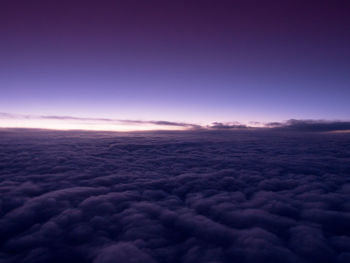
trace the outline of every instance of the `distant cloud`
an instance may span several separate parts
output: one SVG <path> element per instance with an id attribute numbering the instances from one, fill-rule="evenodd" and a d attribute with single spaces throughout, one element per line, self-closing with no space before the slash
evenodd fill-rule
<path id="1" fill-rule="evenodd" d="M 52 119 L 63 120 L 74 120 L 91 121 L 103 121 L 110 122 L 117 121 L 119 120 L 115 120 L 106 118 L 84 118 L 80 117 L 64 116 L 33 116 L 32 118 Z"/>
<path id="2" fill-rule="evenodd" d="M 110 122 L 126 123 L 131 124 L 129 123 L 136 124 L 151 124 L 158 125 L 171 126 L 192 127 L 198 127 L 199 125 L 190 124 L 186 123 L 175 122 L 165 121 L 151 121 L 131 120 L 120 119 L 100 118 L 84 118 L 80 117 L 62 116 L 39 116 L 39 118 L 46 119 L 70 120 L 93 121 Z"/>
<path id="3" fill-rule="evenodd" d="M 118 120 L 119 122 L 126 123 L 143 124 L 150 124 L 168 126 L 174 126 L 192 128 L 201 128 L 201 126 L 200 125 L 185 123 L 179 122 L 161 121 L 149 121 L 131 120 Z"/>
<path id="4" fill-rule="evenodd" d="M 167 126 L 170 129 L 176 129 L 176 127 L 186 129 L 200 129 L 202 126 L 194 124 L 179 122 L 164 121 L 162 120 L 158 121 L 150 120 L 131 120 L 123 119 L 101 118 L 78 117 L 70 116 L 42 115 L 26 115 L 22 114 L 0 113 L 0 119 L 15 120 L 31 120 L 39 122 L 50 121 L 48 122 L 56 121 L 63 125 L 66 123 L 71 123 L 78 124 L 73 127 L 84 129 L 85 125 L 89 125 L 96 128 L 101 127 L 101 129 L 108 126 L 108 129 L 113 129 L 116 125 L 120 127 L 121 126 L 134 128 L 141 127 L 140 130 L 146 126 L 155 130 L 159 128 L 166 129 Z M 45 128 L 45 123 L 41 125 L 44 127 L 36 127 L 39 128 Z"/>
<path id="5" fill-rule="evenodd" d="M 207 127 L 207 128 L 212 129 L 222 130 L 239 129 L 244 129 L 248 128 L 248 126 L 240 123 L 238 122 L 229 122 L 227 123 L 215 122 L 208 126 Z"/>
<path id="6" fill-rule="evenodd" d="M 285 122 L 274 122 L 268 123 L 267 122 L 266 127 L 277 129 L 283 129 L 297 131 L 323 132 L 331 131 L 335 131 L 350 130 L 350 121 L 338 121 L 316 120 L 298 120 L 292 119 Z"/>
<path id="7" fill-rule="evenodd" d="M 76 123 L 84 129 L 85 125 L 89 125 L 88 129 L 100 126 L 102 131 L 104 126 L 109 128 L 106 130 L 113 130 L 113 127 L 130 127 L 131 130 L 138 127 L 148 127 L 148 130 L 166 129 L 177 130 L 177 128 L 184 130 L 219 130 L 223 131 L 251 129 L 252 130 L 266 130 L 266 128 L 274 130 L 285 131 L 318 132 L 350 131 L 350 121 L 309 120 L 299 120 L 293 119 L 283 122 L 271 122 L 267 123 L 257 122 L 249 122 L 249 125 L 238 122 L 214 122 L 209 125 L 203 126 L 197 124 L 180 122 L 176 122 L 161 120 L 132 120 L 124 119 L 102 118 L 81 117 L 48 115 L 26 115 L 22 114 L 0 113 L 0 119 L 13 121 L 18 120 L 49 121 L 57 121 L 61 123 Z M 23 128 L 31 128 L 25 126 Z M 44 127 L 36 127 L 39 128 L 46 128 Z"/>
<path id="8" fill-rule="evenodd" d="M 16 114 L 1 112 L 0 113 L 0 118 L 3 119 L 24 119 L 31 118 L 31 116 L 30 115 Z"/>
<path id="9" fill-rule="evenodd" d="M 257 130 L 264 129 L 268 128 L 274 130 L 296 131 L 309 132 L 320 132 L 341 131 L 345 131 L 350 130 L 350 121 L 339 121 L 317 120 L 298 120 L 293 119 L 283 122 L 272 122 L 268 123 L 254 122 L 250 122 L 249 125 L 244 124 L 237 122 L 229 122 L 225 123 L 219 122 L 214 122 L 210 125 L 206 126 L 205 128 L 213 130 L 226 130 L 249 129 L 253 129 Z"/>

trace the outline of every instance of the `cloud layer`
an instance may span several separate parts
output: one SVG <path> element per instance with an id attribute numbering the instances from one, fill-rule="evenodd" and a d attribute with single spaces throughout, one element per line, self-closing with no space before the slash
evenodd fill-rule
<path id="1" fill-rule="evenodd" d="M 298 120 L 292 119 L 285 122 L 274 122 L 266 124 L 266 127 L 278 129 L 286 129 L 296 131 L 322 132 L 335 131 L 340 131 L 349 130 L 350 132 L 350 121 L 338 121 L 316 120 Z"/>
<path id="2" fill-rule="evenodd" d="M 146 121 L 142 120 L 113 119 L 109 118 L 89 118 L 85 117 L 42 115 L 44 116 L 36 115 L 29 115 L 5 113 L 0 113 L 0 127 L 7 128 L 43 128 L 59 130 L 89 130 L 122 131 L 152 130 L 174 130 L 197 129 L 202 127 L 199 125 L 180 122 L 164 121 L 156 121 L 150 120 Z"/>
<path id="3" fill-rule="evenodd" d="M 250 122 L 249 125 L 238 122 L 214 122 L 208 125 L 202 125 L 191 123 L 177 122 L 160 120 L 132 120 L 122 119 L 100 118 L 94 118 L 67 116 L 30 115 L 3 113 L 0 112 L 0 127 L 9 128 L 42 128 L 60 130 L 89 130 L 112 131 L 130 131 L 161 130 L 229 130 L 260 129 L 283 130 L 305 132 L 317 132 L 350 131 L 350 121 L 311 120 L 297 120 L 293 119 L 283 122 L 272 122 L 268 123 L 256 122 Z"/>
<path id="4" fill-rule="evenodd" d="M 121 262 L 243 262 L 330 262 L 343 263 L 350 262 L 350 136 L 346 134 L 320 134 L 242 130 L 232 131 L 202 131 L 117 134 L 113 133 L 71 132 L 20 130 L 0 130 L 0 261 L 5 263 L 14 262 L 89 262 L 98 263 Z"/>

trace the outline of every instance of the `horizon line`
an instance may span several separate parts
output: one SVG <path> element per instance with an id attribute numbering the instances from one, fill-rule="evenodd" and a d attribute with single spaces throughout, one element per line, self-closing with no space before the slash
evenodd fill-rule
<path id="1" fill-rule="evenodd" d="M 7 129 L 38 129 L 51 130 L 74 131 L 97 131 L 124 132 L 147 131 L 163 131 L 208 130 L 231 130 L 264 129 L 281 129 L 311 131 L 343 131 L 350 130 L 350 120 L 336 120 L 314 119 L 291 119 L 280 122 L 263 122 L 251 121 L 246 124 L 237 121 L 225 122 L 213 122 L 207 125 L 203 125 L 192 123 L 167 121 L 165 120 L 139 120 L 121 119 L 71 116 L 47 115 L 15 114 L 6 112 L 0 112 L 0 128 Z"/>

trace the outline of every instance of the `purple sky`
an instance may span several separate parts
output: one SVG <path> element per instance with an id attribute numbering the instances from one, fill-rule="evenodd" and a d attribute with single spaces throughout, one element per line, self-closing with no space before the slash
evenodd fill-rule
<path id="1" fill-rule="evenodd" d="M 18 114 L 72 116 L 91 118 L 109 118 L 133 120 L 161 120 L 205 124 L 217 121 L 221 122 L 278 121 L 294 118 L 299 119 L 348 119 L 350 112 L 350 1 L 325 1 L 130 1 L 5 1 L 0 2 L 0 112 Z"/>

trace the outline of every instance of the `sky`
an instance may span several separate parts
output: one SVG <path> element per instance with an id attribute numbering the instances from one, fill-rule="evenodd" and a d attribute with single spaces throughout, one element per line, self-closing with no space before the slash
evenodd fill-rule
<path id="1" fill-rule="evenodd" d="M 81 118 L 106 118 L 122 120 L 178 122 L 205 125 L 215 122 L 267 122 L 299 119 L 348 120 L 350 112 L 350 2 L 337 0 L 327 1 L 206 1 L 54 1 L 11 1 L 5 0 L 0 3 L 0 101 L 0 127 L 14 126 L 37 127 L 68 127 L 67 121 L 62 119 L 52 126 L 46 118 L 27 118 L 27 122 L 12 116 L 67 116 Z M 72 127 L 92 128 L 75 122 Z M 11 114 L 12 118 L 3 118 L 7 114 Z"/>

